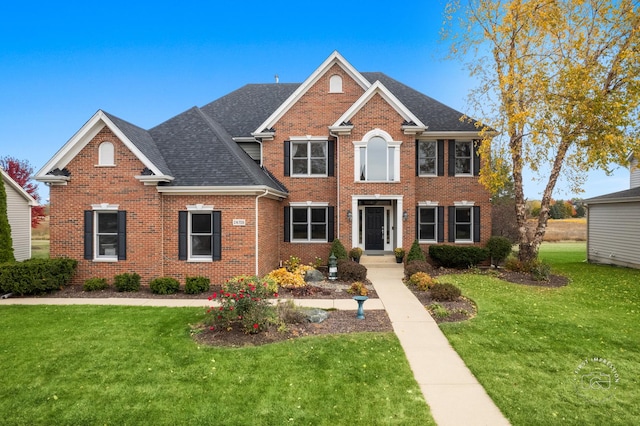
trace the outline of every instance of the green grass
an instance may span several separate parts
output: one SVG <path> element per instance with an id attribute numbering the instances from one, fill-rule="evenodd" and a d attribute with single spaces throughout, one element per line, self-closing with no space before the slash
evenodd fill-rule
<path id="1" fill-rule="evenodd" d="M 47 238 L 46 240 L 31 239 L 32 258 L 49 258 L 49 250 L 50 242 Z"/>
<path id="2" fill-rule="evenodd" d="M 311 424 L 315 425 L 354 424 L 396 424 L 401 425 L 434 424 L 399 342 L 393 333 L 368 333 L 296 339 L 267 346 L 236 349 L 207 347 L 196 344 L 190 336 L 190 325 L 202 321 L 204 309 L 106 306 L 14 306 L 0 306 L 0 384 L 0 416 L 2 425 L 154 424 L 252 425 Z"/>
<path id="3" fill-rule="evenodd" d="M 562 288 L 531 287 L 508 283 L 485 275 L 452 275 L 442 279 L 457 285 L 478 304 L 478 316 L 467 323 L 445 324 L 441 327 L 452 344 L 496 403 L 514 425 L 585 424 L 636 424 L 640 414 L 640 387 L 638 382 L 640 375 L 640 271 L 629 269 L 585 263 L 585 243 L 551 243 L 542 246 L 541 258 L 553 266 L 553 271 L 570 277 L 570 284 Z M 582 373 L 595 369 L 613 376 L 611 369 L 599 362 L 591 361 L 587 368 L 579 368 L 582 361 L 593 357 L 604 358 L 613 364 L 619 375 L 619 383 L 614 384 L 615 389 L 593 391 L 583 387 Z"/>

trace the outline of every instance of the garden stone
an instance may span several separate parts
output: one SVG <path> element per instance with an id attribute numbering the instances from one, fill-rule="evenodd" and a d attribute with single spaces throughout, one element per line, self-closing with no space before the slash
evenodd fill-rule
<path id="1" fill-rule="evenodd" d="M 324 275 L 319 271 L 315 269 L 311 270 L 307 271 L 304 278 L 306 283 L 307 282 L 319 282 L 324 280 Z"/>
<path id="2" fill-rule="evenodd" d="M 329 316 L 329 312 L 326 311 L 321 309 L 313 308 L 311 309 L 306 310 L 306 315 L 309 322 L 314 323 L 320 323 L 326 320 Z"/>

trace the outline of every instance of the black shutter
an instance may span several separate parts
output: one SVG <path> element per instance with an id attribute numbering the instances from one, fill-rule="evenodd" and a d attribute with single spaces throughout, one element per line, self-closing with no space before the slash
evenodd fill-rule
<path id="1" fill-rule="evenodd" d="M 419 176 L 420 174 L 419 159 L 419 146 L 420 142 L 419 140 L 415 140 L 415 166 L 416 176 Z"/>
<path id="2" fill-rule="evenodd" d="M 327 213 L 328 217 L 327 224 L 328 227 L 327 232 L 327 236 L 328 242 L 333 242 L 335 237 L 335 232 L 334 228 L 335 226 L 335 222 L 334 217 L 335 209 L 332 205 L 327 208 Z"/>
<path id="3" fill-rule="evenodd" d="M 329 140 L 327 145 L 328 149 L 327 155 L 328 155 L 327 171 L 327 175 L 331 177 L 335 175 L 335 146 L 336 142 L 333 140 Z"/>
<path id="4" fill-rule="evenodd" d="M 477 141 L 477 140 L 472 142 L 473 162 L 473 175 L 475 176 L 479 176 L 480 170 L 480 160 L 479 151 L 480 145 L 479 147 L 480 141 Z"/>
<path id="5" fill-rule="evenodd" d="M 437 209 L 437 241 L 440 242 L 444 242 L 444 206 L 438 206 Z"/>
<path id="6" fill-rule="evenodd" d="M 212 260 L 216 261 L 221 259 L 221 211 L 212 211 L 212 227 L 213 231 L 212 252 Z"/>
<path id="7" fill-rule="evenodd" d="M 84 211 L 84 259 L 91 260 L 93 259 L 93 225 L 94 211 Z"/>
<path id="8" fill-rule="evenodd" d="M 476 242 L 480 242 L 480 230 L 481 232 L 480 225 L 480 207 L 478 206 L 474 206 L 473 209 L 473 241 Z"/>
<path id="9" fill-rule="evenodd" d="M 187 260 L 187 253 L 188 215 L 188 211 L 179 211 L 178 238 L 178 260 Z"/>
<path id="10" fill-rule="evenodd" d="M 455 214 L 456 210 L 455 206 L 449 206 L 448 209 L 448 241 L 451 242 L 455 242 Z"/>
<path id="11" fill-rule="evenodd" d="M 291 145 L 290 141 L 284 141 L 284 176 L 290 176 L 290 153 Z"/>
<path id="12" fill-rule="evenodd" d="M 126 211 L 117 211 L 117 228 L 118 238 L 117 242 L 118 246 L 118 260 L 126 260 Z"/>
<path id="13" fill-rule="evenodd" d="M 437 143 L 437 175 L 440 176 L 444 176 L 444 140 L 438 140 Z"/>
<path id="14" fill-rule="evenodd" d="M 420 206 L 416 207 L 416 216 L 415 214 L 416 220 L 415 228 L 416 232 L 416 238 L 419 242 L 420 238 Z"/>
<path id="15" fill-rule="evenodd" d="M 285 205 L 284 210 L 284 242 L 290 242 L 290 207 Z"/>
<path id="16" fill-rule="evenodd" d="M 448 175 L 451 176 L 455 176 L 455 140 L 449 140 L 448 147 Z"/>

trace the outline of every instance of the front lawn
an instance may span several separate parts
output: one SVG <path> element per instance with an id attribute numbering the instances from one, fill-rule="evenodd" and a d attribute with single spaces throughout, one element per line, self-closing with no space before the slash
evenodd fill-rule
<path id="1" fill-rule="evenodd" d="M 585 243 L 544 243 L 540 257 L 553 266 L 553 272 L 571 277 L 569 286 L 558 288 L 532 287 L 509 283 L 484 275 L 450 275 L 438 279 L 458 285 L 478 306 L 478 317 L 464 323 L 444 324 L 440 326 L 452 344 L 496 403 L 514 425 L 584 424 L 636 424 L 640 416 L 640 387 L 638 383 L 640 372 L 640 271 L 616 267 L 586 264 Z"/>
<path id="2" fill-rule="evenodd" d="M 190 424 L 206 425 L 359 424 L 365 425 L 384 424 L 410 425 L 434 423 L 397 339 L 393 333 L 366 333 L 297 339 L 267 346 L 232 349 L 198 346 L 190 336 L 190 325 L 202 321 L 204 309 L 106 306 L 14 306 L 0 306 L 0 384 L 0 413 L 2 425 L 129 424 L 177 425 Z"/>

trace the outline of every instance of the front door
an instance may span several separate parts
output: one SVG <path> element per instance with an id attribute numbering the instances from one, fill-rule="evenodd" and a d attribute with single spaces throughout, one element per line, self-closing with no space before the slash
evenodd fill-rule
<path id="1" fill-rule="evenodd" d="M 384 250 L 384 207 L 365 207 L 365 250 Z"/>

